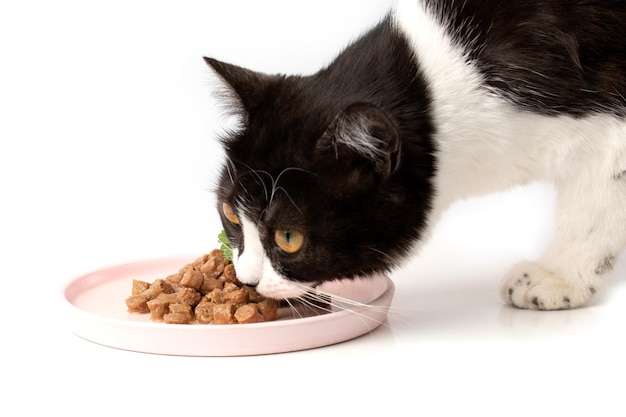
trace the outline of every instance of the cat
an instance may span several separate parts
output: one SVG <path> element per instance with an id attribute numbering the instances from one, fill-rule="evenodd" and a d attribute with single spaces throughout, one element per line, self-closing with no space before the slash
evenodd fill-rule
<path id="1" fill-rule="evenodd" d="M 582 307 L 601 287 L 626 244 L 626 2 L 615 0 L 399 0 L 378 24 L 345 48 L 331 63 L 311 76 L 266 74 L 209 58 L 204 59 L 221 82 L 220 100 L 241 122 L 221 137 L 226 157 L 215 192 L 225 231 L 234 248 L 233 260 L 240 280 L 272 298 L 297 298 L 322 282 L 342 277 L 357 277 L 394 269 L 421 249 L 444 211 L 456 200 L 491 193 L 539 180 L 554 182 L 557 193 L 554 233 L 544 255 L 534 261 L 522 261 L 509 272 L 500 288 L 504 302 L 521 309 L 552 310 Z"/>

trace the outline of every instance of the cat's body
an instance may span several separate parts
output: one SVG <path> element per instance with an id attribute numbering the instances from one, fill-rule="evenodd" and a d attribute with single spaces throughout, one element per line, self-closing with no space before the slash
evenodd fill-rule
<path id="1" fill-rule="evenodd" d="M 419 249 L 444 211 L 457 199 L 494 192 L 538 180 L 553 181 L 558 191 L 554 236 L 545 254 L 535 262 L 523 262 L 513 269 L 501 288 L 504 300 L 520 308 L 555 309 L 582 306 L 599 288 L 626 244 L 626 3 L 618 1 L 526 1 L 519 4 L 505 1 L 401 0 L 386 19 L 340 54 L 334 62 L 313 76 L 268 76 L 211 60 L 206 60 L 229 85 L 232 103 L 242 118 L 242 129 L 224 139 L 228 159 L 218 189 L 219 209 L 225 211 L 224 226 L 235 248 L 235 262 L 240 279 L 277 298 L 298 296 L 320 281 L 390 269 Z"/>

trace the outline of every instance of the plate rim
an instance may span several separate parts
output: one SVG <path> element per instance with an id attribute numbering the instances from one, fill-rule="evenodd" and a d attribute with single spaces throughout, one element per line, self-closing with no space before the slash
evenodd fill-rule
<path id="1" fill-rule="evenodd" d="M 67 281 L 62 287 L 61 293 L 65 307 L 67 320 L 70 321 L 70 330 L 77 336 L 95 343 L 114 348 L 146 353 L 185 356 L 250 356 L 304 350 L 335 344 L 350 340 L 372 332 L 386 321 L 395 290 L 395 285 L 388 275 L 381 273 L 372 274 L 364 279 L 375 277 L 384 281 L 385 288 L 374 298 L 363 305 L 326 314 L 260 323 L 215 325 L 205 324 L 176 325 L 147 321 L 137 321 L 103 315 L 83 309 L 74 303 L 74 298 L 80 294 L 78 288 L 76 294 L 70 294 L 74 287 L 93 276 L 109 273 L 118 268 L 131 267 L 148 267 L 159 262 L 163 265 L 196 258 L 192 256 L 180 255 L 124 262 L 92 270 Z M 182 334 L 204 334 L 205 336 L 226 333 L 241 333 L 247 330 L 252 333 L 264 330 L 275 331 L 283 329 L 288 332 L 290 328 L 321 325 L 317 322 L 330 322 L 347 320 L 352 316 L 359 316 L 361 320 L 366 321 L 369 326 L 363 326 L 364 330 L 355 335 L 329 343 L 323 343 L 313 346 L 306 345 L 300 348 L 260 350 L 258 352 L 254 349 L 244 352 L 220 353 L 218 348 L 212 353 L 210 348 L 204 353 L 191 353 L 187 352 L 177 353 L 167 349 L 159 351 L 129 348 L 116 344 L 107 343 L 85 336 L 84 332 L 77 328 L 76 322 L 91 322 L 108 327 L 117 327 L 130 330 L 139 329 L 150 332 L 156 332 L 161 329 Z M 371 314 L 379 319 L 361 314 L 368 306 L 380 307 L 384 310 Z M 84 291 L 95 288 L 105 282 L 111 282 L 130 278 L 120 277 L 113 279 L 102 278 L 99 283 L 88 287 Z"/>

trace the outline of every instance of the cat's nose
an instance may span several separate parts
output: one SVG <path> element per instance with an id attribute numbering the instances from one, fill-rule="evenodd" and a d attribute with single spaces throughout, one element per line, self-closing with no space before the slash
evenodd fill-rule
<path id="1" fill-rule="evenodd" d="M 241 283 L 251 287 L 255 287 L 259 282 L 261 280 L 255 277 L 248 277 L 237 274 L 238 279 Z"/>

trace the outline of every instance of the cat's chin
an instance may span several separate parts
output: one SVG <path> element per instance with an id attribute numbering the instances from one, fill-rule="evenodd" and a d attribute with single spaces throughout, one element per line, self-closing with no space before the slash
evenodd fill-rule
<path id="1" fill-rule="evenodd" d="M 258 292 L 265 297 L 279 300 L 286 299 L 294 299 L 299 298 L 311 291 L 311 286 L 305 283 L 297 283 L 281 278 L 281 281 L 277 282 L 270 280 L 262 280 L 256 287 L 257 292 Z"/>
<path id="2" fill-rule="evenodd" d="M 261 279 L 256 283 L 250 283 L 255 286 L 255 288 L 258 293 L 265 297 L 279 300 L 300 298 L 311 291 L 314 284 L 315 283 L 297 282 L 289 280 L 279 274 L 270 268 L 270 270 L 265 270 Z"/>

